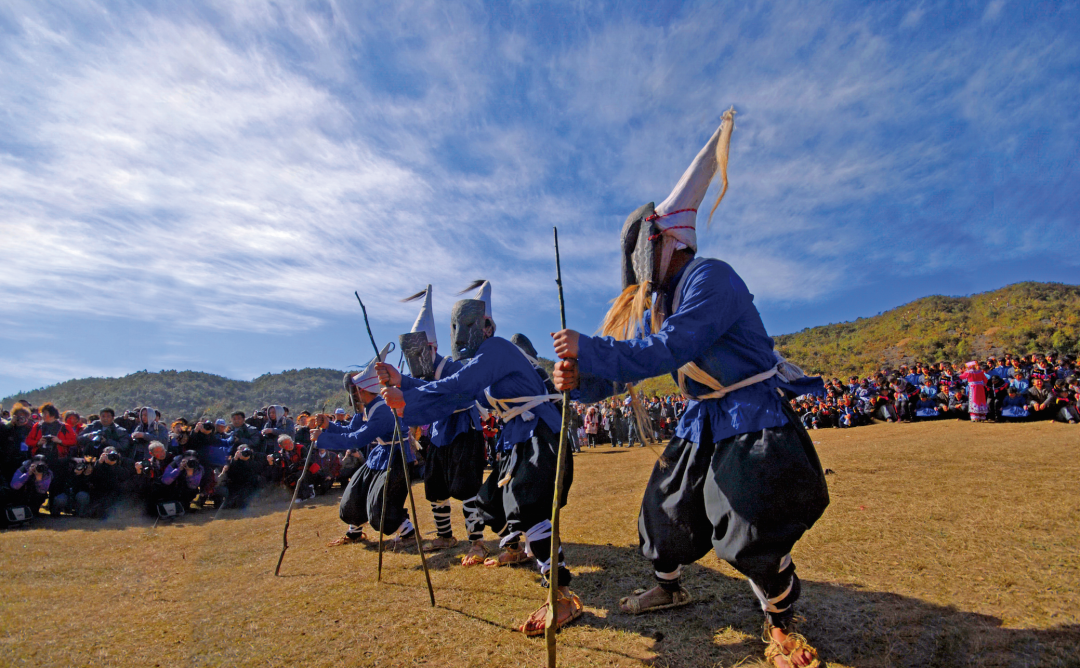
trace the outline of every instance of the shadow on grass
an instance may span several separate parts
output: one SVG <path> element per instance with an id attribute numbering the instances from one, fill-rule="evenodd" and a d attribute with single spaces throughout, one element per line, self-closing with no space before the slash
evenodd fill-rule
<path id="1" fill-rule="evenodd" d="M 798 628 L 819 649 L 823 660 L 861 666 L 1080 666 L 1075 649 L 1080 646 L 1080 625 L 1073 624 L 1050 629 L 1008 629 L 999 618 L 938 605 L 915 598 L 848 585 L 804 580 L 797 613 L 805 619 Z M 759 640 L 764 617 L 747 581 L 698 564 L 684 568 L 683 582 L 696 601 L 682 608 L 635 616 L 620 612 L 617 601 L 637 588 L 654 585 L 650 565 L 635 548 L 570 543 L 565 549 L 568 562 L 578 574 L 571 585 L 588 610 L 575 624 L 600 629 L 621 631 L 652 639 L 655 658 L 647 664 L 659 666 L 732 665 L 747 657 L 762 658 L 764 646 Z M 570 645 L 609 653 L 610 648 L 591 648 L 566 633 Z"/>

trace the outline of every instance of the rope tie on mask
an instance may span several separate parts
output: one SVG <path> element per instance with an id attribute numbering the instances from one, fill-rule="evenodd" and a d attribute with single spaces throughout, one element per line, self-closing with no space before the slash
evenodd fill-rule
<path id="1" fill-rule="evenodd" d="M 644 218 L 645 221 L 651 221 L 685 212 L 696 212 L 697 208 L 685 208 L 662 214 L 654 213 Z M 680 226 L 683 228 L 691 228 L 694 226 Z M 672 230 L 676 228 L 668 228 Z"/>

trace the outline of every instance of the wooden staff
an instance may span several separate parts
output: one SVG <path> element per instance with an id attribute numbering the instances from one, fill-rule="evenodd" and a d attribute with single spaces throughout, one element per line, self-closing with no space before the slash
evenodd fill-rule
<path id="1" fill-rule="evenodd" d="M 283 547 L 278 560 L 274 573 L 275 576 L 279 576 L 281 566 L 285 553 L 288 548 L 287 536 L 290 524 L 291 517 L 291 513 L 297 499 L 301 481 L 303 481 L 311 463 L 312 454 L 317 448 L 315 443 L 311 443 L 305 461 L 301 475 L 296 484 L 294 490 L 287 515 L 283 533 Z"/>
<path id="2" fill-rule="evenodd" d="M 563 492 L 565 468 L 564 461 L 566 455 L 570 417 L 570 391 L 563 391 L 562 419 L 559 440 L 556 469 L 555 489 L 553 501 L 551 522 L 552 528 L 550 557 L 548 609 L 545 621 L 545 636 L 548 658 L 547 664 L 549 668 L 555 668 L 557 664 L 556 641 L 556 631 L 559 572 L 560 531 L 560 503 Z M 557 230 L 555 226 L 554 237 L 558 293 L 562 329 L 566 330 L 566 319 Z"/>
<path id="3" fill-rule="evenodd" d="M 383 545 L 383 537 L 385 526 L 385 511 L 387 503 L 387 491 L 392 465 L 392 451 L 395 446 L 400 447 L 405 478 L 412 515 L 412 520 L 417 547 L 422 563 L 429 595 L 431 606 L 435 608 L 435 598 L 425 554 L 422 549 L 418 520 L 408 468 L 408 464 L 401 436 L 400 422 L 396 413 L 392 411 L 394 418 L 394 437 L 390 452 L 388 456 L 386 480 L 384 484 L 379 533 L 379 565 L 378 580 L 381 581 Z M 365 307 L 357 292 L 353 291 L 360 305 L 364 316 L 365 324 L 370 341 L 375 351 L 376 362 L 381 362 L 379 349 L 374 339 Z"/>

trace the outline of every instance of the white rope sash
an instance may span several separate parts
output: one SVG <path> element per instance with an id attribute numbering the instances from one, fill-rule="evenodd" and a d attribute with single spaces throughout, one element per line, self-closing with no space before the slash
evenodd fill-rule
<path id="1" fill-rule="evenodd" d="M 520 415 L 525 421 L 532 421 L 536 415 L 530 410 L 544 403 L 562 400 L 562 394 L 550 394 L 502 399 L 493 398 L 488 387 L 484 391 L 487 402 L 492 406 L 492 411 L 506 423 Z M 517 406 L 512 404 L 522 404 Z"/>
<path id="2" fill-rule="evenodd" d="M 775 365 L 769 369 L 728 386 L 722 384 L 692 361 L 685 364 L 677 370 L 678 386 L 683 395 L 694 400 L 718 399 L 733 391 L 762 382 L 779 374 L 785 380 L 790 382 L 806 376 L 802 369 L 786 360 L 774 350 Z M 705 261 L 705 258 L 695 258 L 686 268 L 676 288 L 672 308 L 673 313 L 677 311 L 680 305 L 683 287 L 686 279 L 698 265 Z M 698 383 L 709 387 L 712 391 L 699 396 L 691 395 L 686 386 L 685 377 L 689 377 Z"/>

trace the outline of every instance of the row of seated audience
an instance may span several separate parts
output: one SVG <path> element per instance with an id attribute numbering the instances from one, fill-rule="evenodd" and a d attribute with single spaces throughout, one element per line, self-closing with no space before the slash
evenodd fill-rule
<path id="1" fill-rule="evenodd" d="M 318 449 L 306 471 L 304 465 L 310 441 L 309 412 L 303 411 L 294 420 L 285 406 L 268 406 L 249 417 L 237 410 L 228 419 L 200 420 L 192 424 L 182 417 L 167 427 L 160 412 L 148 406 L 118 414 L 110 407 L 84 419 L 72 410 L 62 413 L 50 402 L 34 408 L 22 400 L 0 416 L 0 508 L 25 507 L 36 517 L 44 505 L 52 516 L 70 515 L 104 518 L 126 502 L 133 502 L 151 516 L 159 516 L 162 502 L 178 502 L 185 511 L 210 505 L 216 508 L 245 508 L 259 492 L 281 488 L 291 493 L 298 485 L 297 502 L 328 492 L 336 483 L 344 487 L 369 453 L 349 450 L 342 454 Z M 498 420 L 485 421 L 485 435 L 492 444 L 498 435 Z M 339 408 L 333 417 L 340 422 L 349 422 L 351 416 Z M 5 512 L 0 519 L 0 529 L 12 520 Z"/>
<path id="2" fill-rule="evenodd" d="M 1080 424 L 1080 371 L 1074 358 L 1060 358 L 1051 353 L 1044 355 L 990 357 L 983 362 L 971 361 L 964 365 L 946 362 L 901 365 L 897 370 L 882 369 L 868 378 L 850 377 L 846 384 L 837 377 L 826 381 L 825 397 L 807 396 L 792 399 L 791 404 L 808 430 L 827 427 L 846 428 L 869 424 L 875 419 L 887 422 L 910 422 L 953 418 L 978 422 L 1021 422 L 1051 420 L 1069 424 Z"/>
<path id="3" fill-rule="evenodd" d="M 903 364 L 896 369 L 882 369 L 867 377 L 850 376 L 845 384 L 840 378 L 825 379 L 825 396 L 805 396 L 790 398 L 791 406 L 807 429 L 846 428 L 870 424 L 875 420 L 892 423 L 934 420 L 950 418 L 975 421 L 1020 422 L 1050 420 L 1071 424 L 1080 423 L 1080 370 L 1075 359 L 1050 353 L 1025 356 L 1004 355 L 961 364 L 948 362 Z M 630 400 L 626 398 L 589 405 L 574 404 L 572 431 L 582 447 L 610 443 L 616 446 L 640 441 L 637 424 L 630 407 Z M 643 399 L 650 430 L 657 441 L 668 439 L 686 407 L 686 398 L 679 395 Z"/>

